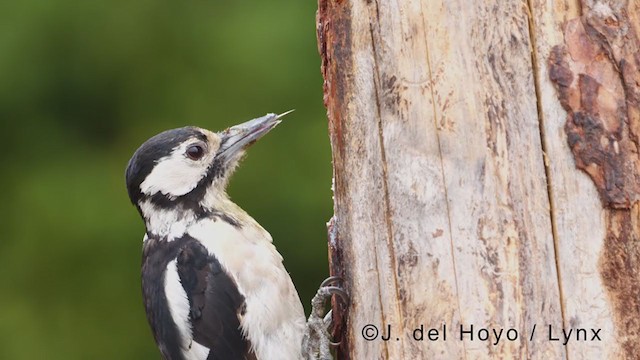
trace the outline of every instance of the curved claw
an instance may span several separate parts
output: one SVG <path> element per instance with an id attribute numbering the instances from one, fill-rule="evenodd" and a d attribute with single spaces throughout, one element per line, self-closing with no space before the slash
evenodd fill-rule
<path id="1" fill-rule="evenodd" d="M 321 289 L 323 287 L 325 287 L 330 285 L 334 285 L 337 283 L 342 282 L 343 279 L 341 277 L 337 276 L 331 276 L 327 278 L 320 284 Z"/>
<path id="2" fill-rule="evenodd" d="M 329 334 L 333 316 L 332 309 L 325 313 L 327 301 L 334 295 L 339 296 L 345 306 L 349 304 L 349 297 L 346 291 L 339 287 L 338 283 L 342 281 L 341 277 L 333 276 L 323 281 L 320 287 L 311 302 L 312 306 L 312 310 L 309 316 L 303 342 L 303 352 L 305 355 L 305 359 L 323 360 L 327 360 L 331 359 L 331 347 L 339 346 L 341 342 L 333 342 Z"/>
<path id="3" fill-rule="evenodd" d="M 323 322 L 326 328 L 329 329 L 331 325 L 332 321 L 332 318 L 333 310 L 329 310 L 326 314 L 323 319 Z"/>
<path id="4" fill-rule="evenodd" d="M 342 288 L 334 286 L 326 286 L 321 288 L 329 294 L 331 295 L 335 295 L 339 296 L 345 305 L 349 305 L 349 297 L 347 293 Z"/>

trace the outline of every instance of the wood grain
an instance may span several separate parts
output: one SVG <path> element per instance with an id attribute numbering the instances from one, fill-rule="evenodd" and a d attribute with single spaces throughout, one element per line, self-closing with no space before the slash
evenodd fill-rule
<path id="1" fill-rule="evenodd" d="M 556 25 L 554 34 L 562 34 L 552 49 L 546 48 L 540 56 L 548 55 L 548 77 L 558 90 L 558 101 L 567 112 L 564 128 L 567 147 L 556 146 L 556 150 L 570 153 L 575 161 L 575 165 L 587 175 L 598 195 L 577 192 L 573 189 L 563 189 L 564 184 L 551 181 L 552 187 L 561 194 L 568 194 L 568 199 L 556 202 L 573 217 L 578 218 L 578 231 L 584 232 L 584 238 L 571 237 L 571 228 L 559 228 L 558 242 L 563 244 L 559 259 L 566 302 L 565 322 L 582 324 L 593 323 L 603 327 L 603 342 L 572 348 L 572 354 L 616 358 L 637 358 L 640 348 L 640 251 L 638 244 L 640 231 L 638 224 L 640 192 L 640 159 L 638 155 L 638 140 L 640 124 L 640 57 L 638 31 L 639 3 L 632 1 L 582 1 L 582 15 L 564 21 L 562 33 Z M 556 168 L 559 177 L 578 177 L 568 169 Z M 565 121 L 551 116 L 547 122 L 559 126 Z M 576 249 L 581 249 L 580 256 L 562 257 L 574 253 Z M 561 139 L 549 137 L 549 142 L 559 144 Z M 580 204 L 588 204 L 590 211 L 582 211 Z M 581 302 L 571 301 L 573 297 L 589 299 Z M 545 104 L 549 107 L 557 106 L 555 101 Z"/>
<path id="2" fill-rule="evenodd" d="M 333 156 L 335 217 L 331 220 L 330 252 L 332 273 L 343 276 L 353 300 L 347 311 L 336 311 L 337 331 L 341 335 L 340 359 L 450 358 L 455 359 L 521 358 L 536 359 L 635 358 L 640 350 L 640 204 L 640 161 L 638 156 L 640 140 L 640 41 L 640 4 L 634 1 L 578 0 L 481 1 L 375 0 L 319 0 L 318 35 Z M 480 341 L 476 332 L 481 328 L 518 331 L 518 339 Z M 415 341 L 411 335 L 419 325 L 440 330 L 439 340 Z M 363 340 L 362 329 L 370 323 L 382 331 L 374 341 Z M 460 326 L 467 330 L 474 326 L 475 340 L 466 335 L 460 340 Z M 562 329 L 575 331 L 565 346 L 562 338 Z M 393 332 L 388 342 L 380 340 L 389 324 Z M 575 338 L 577 329 L 585 329 L 585 337 Z M 442 338 L 443 324 L 447 330 L 447 341 Z M 591 337 L 596 329 L 600 340 Z"/>
<path id="3" fill-rule="evenodd" d="M 571 359 L 598 358 L 615 358 L 616 353 L 611 310 L 598 268 L 598 262 L 605 236 L 604 213 L 598 197 L 597 191 L 588 177 L 580 171 L 576 171 L 572 153 L 569 148 L 565 131 L 566 113 L 561 106 L 549 77 L 549 68 L 547 60 L 554 46 L 563 43 L 563 26 L 570 20 L 580 16 L 580 4 L 576 1 L 561 1 L 531 0 L 532 27 L 535 40 L 534 55 L 536 59 L 536 72 L 541 118 L 544 131 L 544 141 L 549 174 L 549 185 L 553 208 L 553 217 L 563 305 L 564 323 L 566 329 L 575 326 L 601 328 L 602 342 L 568 342 L 567 351 Z"/>
<path id="4" fill-rule="evenodd" d="M 536 104 L 536 95 L 531 60 L 527 7 L 519 0 L 491 4 L 456 1 L 320 1 L 319 35 L 335 169 L 334 268 L 346 278 L 349 292 L 365 296 L 355 296 L 346 321 L 345 358 L 488 358 L 497 356 L 517 358 L 565 358 L 564 348 L 557 342 L 527 341 L 534 324 L 549 324 L 560 329 L 562 322 L 546 181 Z M 484 342 L 466 336 L 460 341 L 460 326 L 471 328 L 516 329 L 521 336 L 514 341 Z M 420 325 L 437 328 L 446 323 L 449 334 L 447 341 L 420 342 L 413 340 L 411 330 Z M 363 341 L 361 331 L 367 323 L 392 326 L 398 341 Z"/>

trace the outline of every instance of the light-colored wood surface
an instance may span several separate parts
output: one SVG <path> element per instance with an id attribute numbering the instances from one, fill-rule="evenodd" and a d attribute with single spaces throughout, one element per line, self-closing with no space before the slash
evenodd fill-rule
<path id="1" fill-rule="evenodd" d="M 549 77 L 547 60 L 553 47 L 564 42 L 563 27 L 570 20 L 580 16 L 580 4 L 576 1 L 532 0 L 532 22 L 535 41 L 534 54 L 536 61 L 536 74 L 540 99 L 541 121 L 544 128 L 544 140 L 549 172 L 550 195 L 553 202 L 553 216 L 558 253 L 557 253 L 564 314 L 564 324 L 566 328 L 576 327 L 601 328 L 602 341 L 574 342 L 567 343 L 567 351 L 570 359 L 617 359 L 616 339 L 611 310 L 600 274 L 598 263 L 606 232 L 605 227 L 604 211 L 593 183 L 586 174 L 576 169 L 574 159 L 567 143 L 567 139 L 564 129 L 567 115 L 560 103 Z"/>
<path id="2" fill-rule="evenodd" d="M 615 271 L 636 273 L 635 247 L 627 262 L 613 260 L 625 254 L 623 247 L 603 252 L 607 240 L 622 239 L 627 249 L 639 240 L 636 221 L 631 225 L 634 211 L 615 216 L 599 199 L 601 192 L 588 175 L 578 169 L 565 132 L 567 116 L 549 75 L 551 48 L 564 43 L 563 25 L 599 4 L 589 0 L 584 5 L 569 0 L 489 1 L 439 0 L 375 1 L 319 0 L 318 33 L 334 163 L 335 216 L 331 223 L 330 252 L 333 273 L 343 276 L 353 300 L 346 315 L 336 317 L 343 336 L 341 359 L 460 359 L 527 358 L 537 359 L 630 358 L 636 349 L 631 343 L 637 322 L 626 319 L 620 306 L 637 304 L 629 299 L 637 290 L 624 281 L 607 281 Z M 563 346 L 562 329 L 585 329 L 586 341 L 570 340 Z M 426 332 L 424 341 L 413 340 L 414 330 L 422 324 Z M 478 329 L 489 329 L 489 340 L 478 340 Z M 633 180 L 621 191 L 633 200 Z M 438 338 L 431 341 L 426 338 L 430 327 L 438 330 Z M 512 341 L 505 338 L 507 329 L 517 330 L 518 337 Z M 468 333 L 460 338 L 460 328 L 475 330 L 473 341 Z M 374 341 L 362 337 L 375 335 L 369 323 L 381 331 Z M 631 136 L 634 128 L 633 107 L 629 105 Z M 592 340 L 592 328 L 598 330 L 601 341 Z M 389 324 L 392 332 L 388 342 L 381 339 L 387 334 Z M 620 57 L 635 53 L 627 47 Z M 492 331 L 504 331 L 498 341 Z M 448 337 L 443 339 L 443 324 Z"/>
<path id="3" fill-rule="evenodd" d="M 638 35 L 640 4 L 636 1 L 597 1 L 583 0 L 581 4 L 581 16 L 564 21 L 562 35 L 551 49 L 540 47 L 541 56 L 548 55 L 547 71 L 550 79 L 557 89 L 557 99 L 567 113 L 563 136 L 568 146 L 556 148 L 556 154 L 569 150 L 578 168 L 584 171 L 592 185 L 584 193 L 568 187 L 565 181 L 573 176 L 570 169 L 562 168 L 563 164 L 554 163 L 560 181 L 551 180 L 554 201 L 565 213 L 557 211 L 557 224 L 572 217 L 577 219 L 576 230 L 584 233 L 584 243 L 567 227 L 558 232 L 559 258 L 565 303 L 565 325 L 592 323 L 602 329 L 602 344 L 593 343 L 588 346 L 573 346 L 568 350 L 579 356 L 636 359 L 640 351 L 640 230 L 638 225 L 640 192 L 640 160 L 638 154 L 640 122 L 640 44 Z M 551 116 L 544 120 L 548 127 L 559 127 L 561 121 Z M 560 34 L 556 28 L 542 25 L 544 35 Z M 580 219 L 575 213 L 582 207 L 586 210 Z M 547 139 L 551 142 L 561 142 L 550 133 Z M 557 103 L 547 102 L 547 109 L 557 108 Z M 585 301 L 575 301 L 576 297 L 589 299 Z"/>

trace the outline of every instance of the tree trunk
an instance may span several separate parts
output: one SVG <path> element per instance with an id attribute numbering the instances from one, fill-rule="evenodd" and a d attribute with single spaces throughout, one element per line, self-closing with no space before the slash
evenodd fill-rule
<path id="1" fill-rule="evenodd" d="M 537 359 L 636 358 L 640 351 L 640 114 L 640 1 L 503 0 L 473 1 L 457 0 L 319 0 L 318 35 L 333 156 L 335 216 L 329 224 L 331 273 L 342 276 L 352 301 L 346 310 L 335 308 L 340 359 L 430 359 L 533 358 Z"/>

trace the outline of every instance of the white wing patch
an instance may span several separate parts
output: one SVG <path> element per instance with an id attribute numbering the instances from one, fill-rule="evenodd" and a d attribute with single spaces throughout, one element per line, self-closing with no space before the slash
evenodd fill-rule
<path id="1" fill-rule="evenodd" d="M 210 349 L 192 340 L 192 331 L 189 319 L 190 305 L 185 291 L 181 284 L 177 270 L 177 264 L 175 259 L 167 265 L 165 276 L 165 292 L 170 313 L 177 327 L 180 338 L 180 342 L 184 358 L 188 360 L 206 360 Z"/>

